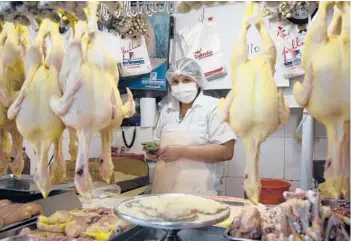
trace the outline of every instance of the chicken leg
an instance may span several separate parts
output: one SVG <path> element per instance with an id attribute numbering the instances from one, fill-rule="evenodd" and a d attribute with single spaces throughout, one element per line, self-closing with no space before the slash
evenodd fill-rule
<path id="1" fill-rule="evenodd" d="M 23 152 L 22 148 L 23 138 L 21 134 L 19 132 L 16 126 L 12 127 L 14 128 L 11 128 L 10 132 L 12 139 L 12 143 L 11 160 L 9 164 L 10 167 L 13 174 L 18 178 L 20 177 L 24 168 Z"/>
<path id="2" fill-rule="evenodd" d="M 64 182 L 66 178 L 66 161 L 64 160 L 62 146 L 62 135 L 61 137 L 55 140 L 54 141 L 54 154 L 53 161 L 50 166 L 50 175 L 52 178 L 52 183 L 56 184 Z"/>
<path id="3" fill-rule="evenodd" d="M 10 161 L 10 154 L 11 150 L 9 133 L 6 132 L 2 129 L 0 129 L 0 176 L 3 175 Z"/>

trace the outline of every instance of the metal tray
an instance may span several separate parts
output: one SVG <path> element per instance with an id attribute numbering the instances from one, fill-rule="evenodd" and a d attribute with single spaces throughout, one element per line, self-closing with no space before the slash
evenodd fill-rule
<path id="1" fill-rule="evenodd" d="M 135 226 L 129 230 L 111 239 L 110 241 L 157 241 L 161 239 L 166 233 L 166 232 L 160 229 L 142 227 L 140 226 Z M 185 229 L 179 232 L 179 236 L 184 240 L 191 241 L 227 241 L 228 239 L 222 235 L 226 229 L 219 227 L 210 226 L 206 228 L 192 229 Z"/>
<path id="2" fill-rule="evenodd" d="M 36 222 L 38 217 L 38 215 L 36 216 L 34 216 L 28 219 L 18 222 L 10 224 L 4 227 L 0 228 L 0 233 L 1 233 L 7 230 L 12 229 L 15 227 L 23 225 L 30 222 Z"/>
<path id="3" fill-rule="evenodd" d="M 192 196 L 194 195 L 175 193 L 171 194 L 163 194 L 159 195 L 155 194 L 151 195 L 138 196 L 122 201 L 114 210 L 115 214 L 121 218 L 131 223 L 145 227 L 156 228 L 171 230 L 177 230 L 193 228 L 199 228 L 211 226 L 219 223 L 229 218 L 230 214 L 230 210 L 229 206 L 219 214 L 213 217 L 214 218 L 205 222 L 190 221 L 182 222 L 184 221 L 174 222 L 150 221 L 140 219 L 118 212 L 118 206 L 124 204 L 128 202 L 135 201 L 149 197 L 156 196 L 169 196 L 173 197 L 184 196 Z M 215 200 L 209 199 L 213 201 Z"/>
<path id="4" fill-rule="evenodd" d="M 322 205 L 331 206 L 338 206 L 346 204 L 350 204 L 350 200 L 336 200 L 328 199 L 324 199 L 320 202 L 322 202 Z"/>
<path id="5" fill-rule="evenodd" d="M 29 219 L 19 222 L 8 225 L 7 226 L 0 229 L 0 239 L 2 239 L 8 237 L 16 236 L 23 228 L 27 227 L 33 229 L 35 229 L 38 216 L 36 216 Z"/>
<path id="6" fill-rule="evenodd" d="M 223 235 L 227 240 L 238 241 L 261 241 L 259 240 L 254 240 L 242 238 L 238 238 L 230 236 L 229 233 L 230 230 L 228 229 L 226 229 L 223 234 Z"/>
<path id="7" fill-rule="evenodd" d="M 36 194 L 40 193 L 40 191 L 37 186 L 32 175 L 28 175 L 24 174 L 18 179 L 12 174 L 11 174 L 0 177 L 0 191 L 5 191 L 18 192 L 30 194 Z M 57 190 L 59 190 L 74 186 L 73 182 L 66 182 L 66 183 L 55 185 L 52 186 L 52 191 Z"/>

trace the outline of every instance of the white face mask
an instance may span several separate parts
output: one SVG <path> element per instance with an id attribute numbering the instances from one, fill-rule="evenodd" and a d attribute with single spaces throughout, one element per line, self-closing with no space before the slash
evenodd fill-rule
<path id="1" fill-rule="evenodd" d="M 173 96 L 178 100 L 183 103 L 189 104 L 190 103 L 194 100 L 197 94 L 198 90 L 196 83 L 192 82 L 192 83 L 183 84 L 181 83 L 175 86 L 173 86 L 171 87 L 172 93 Z"/>

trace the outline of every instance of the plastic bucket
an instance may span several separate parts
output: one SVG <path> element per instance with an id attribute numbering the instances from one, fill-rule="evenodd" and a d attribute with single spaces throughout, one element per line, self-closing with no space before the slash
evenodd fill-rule
<path id="1" fill-rule="evenodd" d="M 276 205 L 281 203 L 285 201 L 285 199 L 283 196 L 283 192 L 285 191 L 289 191 L 291 184 L 288 182 L 283 180 L 273 179 L 261 179 L 261 184 L 260 203 L 265 204 L 272 205 Z M 245 194 L 245 198 L 247 198 L 246 193 Z"/>

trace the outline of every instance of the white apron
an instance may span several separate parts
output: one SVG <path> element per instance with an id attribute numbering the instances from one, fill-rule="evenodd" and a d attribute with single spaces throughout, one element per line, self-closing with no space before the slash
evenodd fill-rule
<path id="1" fill-rule="evenodd" d="M 167 163 L 161 160 L 156 163 L 154 180 L 152 189 L 152 193 L 160 194 L 163 193 L 184 193 L 203 196 L 217 196 L 212 176 L 205 162 L 190 160 L 178 160 L 173 162 Z M 162 131 L 160 141 L 161 139 L 160 148 L 170 145 L 198 145 L 197 141 L 199 137 L 199 133 L 190 131 L 178 131 Z"/>

